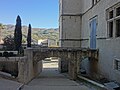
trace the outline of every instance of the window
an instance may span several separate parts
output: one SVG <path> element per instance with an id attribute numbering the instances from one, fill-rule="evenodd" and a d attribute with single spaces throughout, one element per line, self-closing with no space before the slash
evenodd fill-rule
<path id="1" fill-rule="evenodd" d="M 109 19 L 112 19 L 113 17 L 113 10 L 109 12 Z"/>
<path id="2" fill-rule="evenodd" d="M 92 7 L 94 5 L 99 1 L 101 0 L 92 0 Z"/>
<path id="3" fill-rule="evenodd" d="M 109 37 L 113 37 L 113 22 L 109 22 Z"/>
<path id="4" fill-rule="evenodd" d="M 116 21 L 116 37 L 120 37 L 120 19 L 119 19 L 117 20 Z"/>
<path id="5" fill-rule="evenodd" d="M 114 64 L 114 69 L 120 71 L 120 59 L 115 59 L 115 64 L 114 62 L 115 66 Z"/>
<path id="6" fill-rule="evenodd" d="M 108 23 L 108 37 L 111 38 L 115 35 L 113 35 L 114 31 L 114 18 L 113 20 L 114 16 L 114 10 L 110 10 L 107 12 L 108 14 L 107 18 L 108 16 L 108 21 L 107 19 Z"/>
<path id="7" fill-rule="evenodd" d="M 107 10 L 107 16 L 108 30 L 108 36 L 109 38 L 116 37 L 120 37 L 120 3 L 117 4 Z"/>
<path id="8" fill-rule="evenodd" d="M 116 16 L 119 16 L 120 14 L 120 7 L 116 8 Z"/>

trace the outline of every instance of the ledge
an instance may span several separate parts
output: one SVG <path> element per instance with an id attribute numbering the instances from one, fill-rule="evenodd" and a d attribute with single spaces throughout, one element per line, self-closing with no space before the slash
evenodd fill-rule
<path id="1" fill-rule="evenodd" d="M 79 75 L 78 74 L 78 78 L 88 82 L 101 88 L 106 89 L 106 87 L 102 84 L 96 82 L 87 78 L 83 77 Z"/>

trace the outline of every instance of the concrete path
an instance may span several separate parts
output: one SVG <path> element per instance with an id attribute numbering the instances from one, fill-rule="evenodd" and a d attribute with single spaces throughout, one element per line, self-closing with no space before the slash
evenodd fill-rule
<path id="1" fill-rule="evenodd" d="M 14 81 L 8 80 L 1 78 L 0 79 L 0 90 L 18 90 L 18 88 L 22 86 L 22 84 Z"/>
<path id="2" fill-rule="evenodd" d="M 90 90 L 89 88 L 81 84 L 79 84 L 76 82 L 69 79 L 60 73 L 59 73 L 57 68 L 58 66 L 56 62 L 53 62 L 49 63 L 44 63 L 43 66 L 44 67 L 43 71 L 37 78 L 33 80 L 27 85 L 26 84 L 22 90 Z"/>

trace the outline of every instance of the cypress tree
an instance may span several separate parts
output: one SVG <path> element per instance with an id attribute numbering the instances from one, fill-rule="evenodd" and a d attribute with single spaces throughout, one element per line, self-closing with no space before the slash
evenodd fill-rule
<path id="1" fill-rule="evenodd" d="M 29 24 L 28 32 L 27 39 L 27 47 L 31 47 L 31 24 Z"/>
<path id="2" fill-rule="evenodd" d="M 21 47 L 22 43 L 22 33 L 21 28 L 22 30 L 21 23 L 21 19 L 19 15 L 18 14 L 16 21 L 15 29 L 14 34 L 14 40 L 15 46 L 15 50 L 19 51 Z"/>

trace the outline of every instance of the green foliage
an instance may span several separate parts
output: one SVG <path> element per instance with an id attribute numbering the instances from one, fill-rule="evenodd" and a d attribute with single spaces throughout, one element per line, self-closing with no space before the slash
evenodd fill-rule
<path id="1" fill-rule="evenodd" d="M 0 25 L 0 29 L 4 29 L 5 27 L 1 22 Z"/>
<path id="2" fill-rule="evenodd" d="M 22 43 L 25 44 L 26 42 L 26 38 L 24 36 L 22 39 Z"/>
<path id="3" fill-rule="evenodd" d="M 7 50 L 14 50 L 14 36 L 13 38 L 10 34 L 9 36 L 7 36 L 3 39 L 4 43 L 4 49 Z"/>
<path id="4" fill-rule="evenodd" d="M 38 28 L 32 28 L 32 33 L 31 34 L 32 38 L 32 42 L 30 43 L 37 43 L 39 39 L 54 39 L 58 41 L 59 41 L 59 30 L 57 29 L 52 29 Z M 4 29 L 2 29 L 2 36 L 3 38 L 7 36 L 8 35 L 14 35 L 14 27 L 15 29 L 14 25 L 4 25 Z M 22 29 L 22 43 L 27 43 L 27 39 L 26 41 L 27 37 L 28 27 L 27 26 L 23 26 Z"/>

